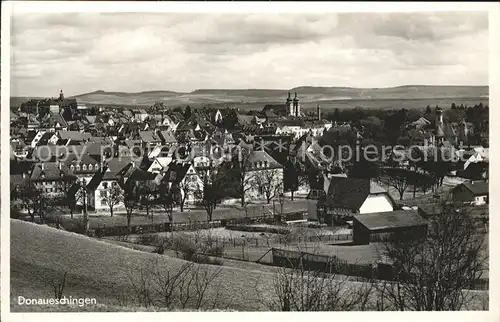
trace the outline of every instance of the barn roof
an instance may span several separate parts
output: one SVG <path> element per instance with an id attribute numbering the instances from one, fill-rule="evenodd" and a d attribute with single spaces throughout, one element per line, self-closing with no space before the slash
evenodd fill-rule
<path id="1" fill-rule="evenodd" d="M 371 231 L 376 230 L 380 230 L 394 228 L 410 227 L 419 226 L 424 226 L 428 224 L 416 211 L 402 210 L 396 210 L 396 211 L 365 214 L 355 215 L 354 219 Z"/>

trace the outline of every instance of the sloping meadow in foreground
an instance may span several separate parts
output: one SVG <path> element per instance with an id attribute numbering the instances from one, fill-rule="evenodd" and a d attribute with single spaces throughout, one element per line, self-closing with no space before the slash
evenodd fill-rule
<path id="1" fill-rule="evenodd" d="M 137 293 L 133 291 L 132 281 L 141 279 L 141 268 L 153 260 L 157 260 L 157 270 L 163 272 L 180 270 L 187 262 L 176 258 L 138 251 L 45 226 L 15 220 L 11 220 L 11 311 L 16 312 L 49 311 L 143 311 L 190 310 L 174 306 L 168 308 L 150 307 L 142 307 L 136 299 Z M 270 272 L 270 266 L 263 270 L 256 269 L 257 264 L 251 264 L 248 269 L 223 266 L 200 265 L 209 272 L 221 271 L 207 288 L 205 297 L 211 299 L 217 298 L 217 305 L 202 305 L 199 309 L 206 310 L 250 311 L 269 310 L 269 304 L 275 301 L 274 293 L 275 274 Z M 62 305 L 34 306 L 20 305 L 18 301 L 19 296 L 26 298 L 54 298 L 53 286 L 62 279 L 66 272 L 66 281 L 62 296 L 76 298 L 96 298 L 97 305 L 73 306 Z M 467 309 L 482 309 L 480 297 L 487 296 L 486 292 L 472 292 Z M 358 282 L 348 282 L 347 287 L 358 288 L 367 284 Z M 374 303 L 376 298 L 373 293 L 371 297 Z"/>

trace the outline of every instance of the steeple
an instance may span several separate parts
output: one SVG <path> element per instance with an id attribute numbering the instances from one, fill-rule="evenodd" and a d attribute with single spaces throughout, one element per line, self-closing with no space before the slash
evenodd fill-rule
<path id="1" fill-rule="evenodd" d="M 438 107 L 436 110 L 436 134 L 435 134 L 437 141 L 438 145 L 440 145 L 444 140 L 444 130 L 443 117 L 443 113 L 442 109 Z"/>
<path id="2" fill-rule="evenodd" d="M 293 100 L 293 111 L 292 115 L 296 117 L 299 117 L 300 115 L 300 110 L 299 99 L 297 97 L 297 92 L 295 92 L 295 96 Z"/>
<path id="3" fill-rule="evenodd" d="M 64 100 L 64 96 L 62 88 L 59 95 L 59 100 L 62 101 Z"/>
<path id="4" fill-rule="evenodd" d="M 294 115 L 294 106 L 292 105 L 292 101 L 290 92 L 288 92 L 288 96 L 286 101 L 286 105 L 289 115 Z"/>

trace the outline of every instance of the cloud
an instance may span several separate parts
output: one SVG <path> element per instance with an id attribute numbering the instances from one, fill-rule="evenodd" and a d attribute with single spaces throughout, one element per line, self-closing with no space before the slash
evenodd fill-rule
<path id="1" fill-rule="evenodd" d="M 406 13 L 284 14 L 131 13 L 101 14 L 90 13 L 21 15 L 13 13 L 11 39 L 12 95 L 54 95 L 62 86 L 68 96 L 99 89 L 132 92 L 160 89 L 180 91 L 189 91 L 200 88 L 290 88 L 302 85 L 371 87 L 396 86 L 406 84 L 486 84 L 488 80 L 488 17 L 486 13 L 462 12 L 436 12 L 432 13 Z"/>

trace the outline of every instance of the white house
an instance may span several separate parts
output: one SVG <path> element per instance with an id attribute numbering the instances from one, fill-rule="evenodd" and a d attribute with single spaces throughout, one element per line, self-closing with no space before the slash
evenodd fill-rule
<path id="1" fill-rule="evenodd" d="M 393 211 L 395 204 L 393 200 L 385 189 L 369 179 L 362 179 L 343 177 L 330 177 L 330 183 L 325 186 L 325 190 L 317 191 L 311 191 L 308 197 L 310 201 L 308 218 L 314 220 L 331 224 L 339 220 L 349 220 L 356 214 L 376 213 Z M 315 203 L 316 207 L 312 207 Z"/>

